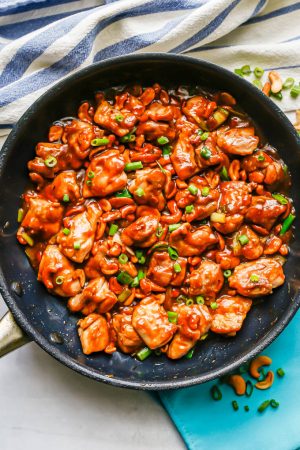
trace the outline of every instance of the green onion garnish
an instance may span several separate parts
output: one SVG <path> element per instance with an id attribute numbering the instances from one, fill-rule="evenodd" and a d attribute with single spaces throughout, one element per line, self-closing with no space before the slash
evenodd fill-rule
<path id="1" fill-rule="evenodd" d="M 223 274 L 225 278 L 229 278 L 232 274 L 232 271 L 229 269 L 228 269 L 224 271 Z"/>
<path id="2" fill-rule="evenodd" d="M 290 95 L 294 98 L 297 98 L 300 93 L 300 85 L 295 86 L 295 84 L 290 91 Z"/>
<path id="3" fill-rule="evenodd" d="M 185 355 L 186 359 L 191 359 L 193 356 L 194 352 L 194 348 L 193 348 Z"/>
<path id="4" fill-rule="evenodd" d="M 139 188 L 136 189 L 134 193 L 135 193 L 135 195 L 139 197 L 143 197 L 145 194 L 144 190 L 143 189 L 139 187 Z"/>
<path id="5" fill-rule="evenodd" d="M 59 285 L 63 284 L 64 280 L 64 277 L 62 276 L 57 276 L 55 281 L 57 285 Z"/>
<path id="6" fill-rule="evenodd" d="M 22 238 L 26 241 L 29 246 L 33 246 L 34 245 L 34 241 L 26 232 L 22 232 L 21 235 Z"/>
<path id="7" fill-rule="evenodd" d="M 68 236 L 70 234 L 71 230 L 67 228 L 64 228 L 62 231 L 64 235 Z"/>
<path id="8" fill-rule="evenodd" d="M 220 389 L 217 385 L 213 385 L 210 390 L 211 395 L 213 399 L 213 400 L 218 401 L 220 401 L 222 398 L 222 393 Z"/>
<path id="9" fill-rule="evenodd" d="M 248 412 L 250 411 L 248 410 L 250 410 L 248 405 L 245 405 L 244 408 L 245 411 Z"/>
<path id="10" fill-rule="evenodd" d="M 132 198 L 132 195 L 130 193 L 128 189 L 125 189 L 113 195 L 116 197 L 121 198 Z"/>
<path id="11" fill-rule="evenodd" d="M 73 246 L 75 250 L 79 250 L 81 248 L 81 244 L 79 242 L 75 242 Z"/>
<path id="12" fill-rule="evenodd" d="M 141 349 L 136 355 L 139 360 L 142 361 L 149 357 L 151 355 L 152 351 L 152 349 L 151 351 L 148 347 L 144 347 L 146 348 Z"/>
<path id="13" fill-rule="evenodd" d="M 115 119 L 117 122 L 121 122 L 125 119 L 124 118 L 121 114 L 117 114 L 115 117 Z"/>
<path id="14" fill-rule="evenodd" d="M 125 271 L 121 271 L 118 275 L 117 277 L 117 281 L 122 284 L 129 284 L 133 282 L 133 278 Z"/>
<path id="15" fill-rule="evenodd" d="M 291 89 L 294 85 L 295 81 L 294 78 L 288 77 L 290 78 L 287 78 L 283 84 L 283 89 Z"/>
<path id="16" fill-rule="evenodd" d="M 119 262 L 122 264 L 126 264 L 128 261 L 128 256 L 126 254 L 122 253 L 121 253 L 118 258 Z"/>
<path id="17" fill-rule="evenodd" d="M 134 142 L 136 138 L 137 137 L 133 134 L 129 133 L 128 134 L 124 136 L 119 138 L 120 142 L 123 143 Z"/>
<path id="18" fill-rule="evenodd" d="M 168 156 L 171 152 L 171 147 L 170 145 L 166 145 L 162 148 L 162 152 L 163 156 Z"/>
<path id="19" fill-rule="evenodd" d="M 192 205 L 187 205 L 185 208 L 185 212 L 188 213 L 188 214 L 193 212 L 194 210 L 194 206 Z"/>
<path id="20" fill-rule="evenodd" d="M 220 176 L 223 182 L 224 181 L 229 181 L 230 179 L 228 173 L 228 172 L 225 166 L 223 166 L 220 172 Z"/>
<path id="21" fill-rule="evenodd" d="M 200 295 L 196 297 L 196 303 L 199 304 L 204 304 L 205 300 L 203 296 Z"/>
<path id="22" fill-rule="evenodd" d="M 93 179 L 95 177 L 95 173 L 93 171 L 89 171 L 88 174 L 87 173 L 89 179 Z"/>
<path id="23" fill-rule="evenodd" d="M 201 192 L 202 196 L 207 197 L 209 195 L 210 189 L 209 187 L 206 187 L 202 188 Z"/>
<path id="24" fill-rule="evenodd" d="M 258 155 L 257 159 L 260 163 L 261 162 L 265 161 L 265 157 L 262 155 Z"/>
<path id="25" fill-rule="evenodd" d="M 239 68 L 235 69 L 234 68 L 234 73 L 242 77 L 243 77 L 243 73 L 242 73 L 241 69 L 237 69 Z"/>
<path id="26" fill-rule="evenodd" d="M 233 400 L 235 401 L 232 401 L 232 406 L 235 412 L 236 411 L 240 408 L 239 407 L 237 401 Z"/>
<path id="27" fill-rule="evenodd" d="M 208 138 L 210 133 L 208 132 L 203 132 L 201 135 L 200 139 L 203 141 L 204 141 Z"/>
<path id="28" fill-rule="evenodd" d="M 200 137 L 203 133 L 203 130 L 199 128 L 197 131 L 197 133 Z"/>
<path id="29" fill-rule="evenodd" d="M 96 147 L 97 146 L 107 145 L 109 143 L 109 139 L 107 138 L 96 138 L 91 141 L 91 145 Z"/>
<path id="30" fill-rule="evenodd" d="M 164 230 L 162 226 L 160 225 L 159 224 L 156 232 L 156 235 L 159 239 L 163 234 Z"/>
<path id="31" fill-rule="evenodd" d="M 198 188 L 194 185 L 192 184 L 188 186 L 188 191 L 193 195 L 197 195 L 198 191 Z"/>
<path id="32" fill-rule="evenodd" d="M 130 297 L 131 293 L 132 293 L 130 289 L 126 287 L 118 296 L 118 301 L 122 303 L 123 302 L 125 301 Z"/>
<path id="33" fill-rule="evenodd" d="M 211 302 L 210 305 L 211 309 L 216 310 L 218 307 L 218 303 L 216 302 Z"/>
<path id="34" fill-rule="evenodd" d="M 274 93 L 271 91 L 270 94 L 274 97 L 279 100 L 282 100 L 283 97 L 282 92 Z"/>
<path id="35" fill-rule="evenodd" d="M 168 253 L 171 259 L 173 260 L 177 260 L 178 258 L 178 252 L 174 249 L 172 247 L 168 247 Z"/>
<path id="36" fill-rule="evenodd" d="M 157 139 L 157 143 L 160 145 L 164 145 L 169 143 L 169 139 L 166 136 L 162 136 Z"/>
<path id="37" fill-rule="evenodd" d="M 256 67 L 254 70 L 254 74 L 257 78 L 261 78 L 263 76 L 264 72 L 264 70 L 260 67 Z"/>
<path id="38" fill-rule="evenodd" d="M 167 313 L 169 322 L 176 324 L 177 324 L 178 317 L 178 313 L 177 312 L 169 311 Z"/>
<path id="39" fill-rule="evenodd" d="M 137 161 L 135 162 L 128 163 L 125 165 L 125 169 L 124 169 L 126 172 L 133 171 L 140 169 L 143 169 L 143 165 L 141 161 Z"/>
<path id="40" fill-rule="evenodd" d="M 267 400 L 263 402 L 258 408 L 258 412 L 262 413 L 270 404 L 270 400 Z"/>
<path id="41" fill-rule="evenodd" d="M 180 223 L 176 224 L 172 224 L 168 226 L 169 231 L 170 233 L 178 229 L 181 225 Z"/>
<path id="42" fill-rule="evenodd" d="M 288 200 L 281 194 L 277 193 L 273 193 L 272 196 L 275 199 L 281 204 L 284 205 L 288 204 Z"/>
<path id="43" fill-rule="evenodd" d="M 138 261 L 140 264 L 144 264 L 146 260 L 146 259 L 142 250 L 136 250 L 135 255 L 137 257 Z"/>
<path id="44" fill-rule="evenodd" d="M 255 274 L 251 274 L 250 279 L 250 281 L 255 283 L 259 281 L 259 276 Z"/>
<path id="45" fill-rule="evenodd" d="M 24 210 L 21 208 L 19 208 L 17 216 L 17 221 L 18 223 L 22 222 L 24 214 Z"/>
<path id="46" fill-rule="evenodd" d="M 201 150 L 200 153 L 201 157 L 202 157 L 206 160 L 210 159 L 211 155 L 212 155 L 211 151 L 208 147 L 204 146 Z"/>
<path id="47" fill-rule="evenodd" d="M 256 86 L 258 89 L 262 89 L 263 88 L 263 84 L 262 84 L 261 80 L 257 79 L 254 79 L 252 82 L 252 84 Z"/>
<path id="48" fill-rule="evenodd" d="M 244 234 L 242 236 L 241 234 L 238 238 L 239 241 L 242 246 L 244 246 L 244 245 L 248 244 L 249 240 L 248 236 Z"/>
<path id="49" fill-rule="evenodd" d="M 185 300 L 187 301 L 185 302 L 187 306 L 190 306 L 194 304 L 194 303 L 193 299 L 190 298 Z"/>
<path id="50" fill-rule="evenodd" d="M 64 194 L 63 196 L 63 200 L 62 198 L 63 202 L 65 202 L 66 203 L 70 201 L 69 195 L 68 194 Z"/>
<path id="51" fill-rule="evenodd" d="M 251 69 L 249 65 L 245 65 L 243 66 L 242 66 L 241 70 L 242 74 L 247 75 L 249 75 L 251 73 Z"/>
<path id="52" fill-rule="evenodd" d="M 279 401 L 278 403 L 275 399 L 271 399 L 270 402 L 270 406 L 275 409 L 279 407 Z"/>
<path id="53" fill-rule="evenodd" d="M 289 215 L 284 221 L 282 225 L 282 227 L 280 231 L 279 235 L 282 235 L 286 233 L 290 228 L 292 224 L 296 217 L 295 215 L 291 214 L 289 214 Z"/>
<path id="54" fill-rule="evenodd" d="M 57 164 L 57 160 L 54 156 L 50 156 L 45 159 L 44 163 L 48 168 L 52 168 L 56 166 Z"/>
<path id="55" fill-rule="evenodd" d="M 254 388 L 252 382 L 249 380 L 247 380 L 246 385 L 245 395 L 248 397 L 251 397 Z"/>
<path id="56" fill-rule="evenodd" d="M 92 180 L 88 179 L 86 182 L 87 185 L 90 186 L 92 185 Z"/>
<path id="57" fill-rule="evenodd" d="M 277 371 L 276 370 L 278 376 L 280 377 L 284 377 L 285 373 L 283 369 L 282 368 L 278 368 Z"/>
<path id="58" fill-rule="evenodd" d="M 175 272 L 176 273 L 180 273 L 182 269 L 181 268 L 180 264 L 176 262 L 173 267 Z"/>
<path id="59" fill-rule="evenodd" d="M 109 236 L 114 236 L 117 232 L 119 228 L 118 225 L 114 224 L 111 224 L 109 230 Z"/>

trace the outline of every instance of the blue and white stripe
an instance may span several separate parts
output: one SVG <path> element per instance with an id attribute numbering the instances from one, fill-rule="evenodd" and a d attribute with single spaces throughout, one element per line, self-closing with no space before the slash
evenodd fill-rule
<path id="1" fill-rule="evenodd" d="M 300 34 L 298 25 L 300 21 L 300 2 L 286 0 L 173 0 L 2 0 L 0 6 L 0 123 L 2 129 L 13 125 L 32 102 L 53 84 L 69 74 L 96 61 L 119 55 L 137 52 L 158 51 L 181 53 L 209 60 L 231 69 L 247 63 L 258 65 L 267 69 L 275 67 L 287 76 L 300 77 Z M 288 99 L 283 106 L 287 110 L 296 109 L 295 100 Z"/>

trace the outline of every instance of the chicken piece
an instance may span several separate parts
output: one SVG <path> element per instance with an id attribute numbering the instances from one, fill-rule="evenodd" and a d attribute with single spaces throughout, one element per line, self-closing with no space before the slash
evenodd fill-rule
<path id="1" fill-rule="evenodd" d="M 174 127 L 167 123 L 160 122 L 156 122 L 151 120 L 144 122 L 140 122 L 137 128 L 136 132 L 136 136 L 144 135 L 147 140 L 152 141 L 157 141 L 158 138 L 163 136 L 168 138 L 170 142 L 173 141 L 175 137 L 175 131 Z"/>
<path id="2" fill-rule="evenodd" d="M 235 256 L 242 256 L 249 260 L 254 260 L 259 258 L 263 254 L 264 248 L 262 244 L 258 235 L 248 226 L 244 225 L 239 230 L 234 237 L 233 250 Z M 248 238 L 248 242 L 246 244 L 242 244 L 239 239 L 242 235 L 242 237 L 246 236 Z"/>
<path id="3" fill-rule="evenodd" d="M 234 255 L 233 251 L 225 247 L 223 251 L 217 251 L 215 254 L 215 261 L 219 264 L 220 264 L 221 269 L 224 270 L 232 269 L 239 265 L 240 263 L 240 258 Z"/>
<path id="4" fill-rule="evenodd" d="M 224 295 L 219 298 L 216 301 L 218 305 L 218 308 L 212 311 L 213 318 L 211 326 L 211 331 L 220 334 L 228 334 L 235 335 L 237 331 L 241 329 L 243 322 L 247 314 L 251 307 L 252 303 L 250 299 L 244 297 L 238 296 L 234 296 Z"/>
<path id="5" fill-rule="evenodd" d="M 148 347 L 153 350 L 168 343 L 172 338 L 177 329 L 177 326 L 168 320 L 168 316 L 165 310 L 161 305 L 156 296 L 148 296 L 142 300 L 134 309 L 132 319 L 132 323 L 133 327 Z"/>
<path id="6" fill-rule="evenodd" d="M 85 281 L 85 275 L 83 269 L 75 269 L 73 264 L 62 254 L 56 245 L 48 245 L 43 253 L 39 267 L 38 276 L 38 280 L 43 282 L 46 287 L 50 292 L 63 297 L 68 297 L 73 296 L 79 293 L 84 285 Z"/>
<path id="7" fill-rule="evenodd" d="M 238 155 L 242 156 L 251 155 L 257 147 L 259 143 L 259 137 L 255 136 L 255 130 L 253 127 L 233 128 L 228 129 L 225 127 L 221 127 L 217 132 L 217 145 L 224 151 L 229 154 Z"/>
<path id="8" fill-rule="evenodd" d="M 199 255 L 205 251 L 210 246 L 217 243 L 218 239 L 215 235 L 210 227 L 205 225 L 198 228 L 194 229 L 190 223 L 185 223 L 170 234 L 169 242 L 170 246 L 177 250 L 179 255 L 185 257 Z"/>
<path id="9" fill-rule="evenodd" d="M 157 218 L 153 216 L 149 216 L 145 215 L 145 216 L 140 217 L 135 221 L 123 230 L 121 234 L 121 238 L 123 243 L 128 246 L 137 246 L 143 248 L 152 246 L 157 240 L 156 232 L 158 227 L 159 222 Z"/>
<path id="10" fill-rule="evenodd" d="M 75 119 L 70 123 L 65 126 L 63 136 L 62 138 L 64 143 L 68 143 L 69 151 L 76 158 L 80 160 L 85 159 L 88 155 L 90 150 L 91 142 L 96 136 L 96 127 L 87 122 Z"/>
<path id="11" fill-rule="evenodd" d="M 145 107 L 143 103 L 137 98 L 133 95 L 132 96 L 129 92 L 125 92 L 120 95 L 116 95 L 116 101 L 114 106 L 119 110 L 123 109 L 122 110 L 122 112 L 129 112 L 133 114 L 138 117 L 138 116 L 142 115 L 145 111 Z"/>
<path id="12" fill-rule="evenodd" d="M 185 105 L 182 109 L 184 113 L 188 118 L 192 120 L 198 125 L 203 125 L 205 119 L 206 119 L 215 111 L 217 107 L 216 103 L 205 98 L 201 96 L 195 96 L 186 101 Z"/>
<path id="13" fill-rule="evenodd" d="M 116 150 L 109 150 L 104 152 L 92 159 L 86 171 L 83 189 L 83 198 L 96 197 L 104 197 L 122 189 L 127 185 L 127 176 L 124 171 L 125 163 L 123 156 Z"/>
<path id="14" fill-rule="evenodd" d="M 88 355 L 95 352 L 103 351 L 108 346 L 109 342 L 109 330 L 108 325 L 106 319 L 102 315 L 96 314 L 90 314 L 90 315 L 78 321 L 78 332 L 82 346 L 82 350 L 84 354 Z"/>
<path id="15" fill-rule="evenodd" d="M 217 147 L 216 142 L 217 140 L 215 132 L 212 132 L 204 142 L 203 142 L 195 149 L 196 161 L 200 169 L 203 170 L 211 166 L 220 165 L 224 160 L 224 155 L 222 151 Z"/>
<path id="16" fill-rule="evenodd" d="M 286 211 L 287 205 L 280 204 L 277 200 L 272 197 L 264 196 L 253 196 L 252 199 L 251 206 L 249 207 L 245 217 L 247 221 L 251 222 L 257 225 L 260 225 L 268 230 L 272 228 L 278 218 Z"/>
<path id="17" fill-rule="evenodd" d="M 242 164 L 242 169 L 246 171 L 248 174 L 249 181 L 260 183 L 264 183 L 268 185 L 273 185 L 282 182 L 285 176 L 283 168 L 281 162 L 274 159 L 269 154 L 264 151 L 257 151 L 252 155 L 248 156 L 243 159 Z"/>
<path id="18" fill-rule="evenodd" d="M 172 260 L 167 252 L 160 252 L 158 251 L 153 253 L 151 257 L 147 275 L 152 281 L 160 286 L 165 287 L 169 285 L 176 286 L 181 286 L 183 283 L 185 277 L 186 271 L 187 262 L 185 258 L 179 257 L 176 261 Z M 178 273 L 175 272 L 174 267 L 175 262 L 181 266 L 181 271 Z"/>
<path id="19" fill-rule="evenodd" d="M 192 296 L 203 295 L 207 299 L 214 299 L 223 286 L 224 280 L 223 274 L 220 265 L 208 260 L 204 260 L 197 269 L 192 272 L 189 278 L 189 294 Z"/>
<path id="20" fill-rule="evenodd" d="M 77 183 L 76 172 L 72 170 L 64 171 L 58 174 L 54 179 L 52 183 L 46 186 L 42 193 L 45 197 L 52 201 L 63 201 L 64 196 L 67 195 L 69 198 L 70 202 L 76 202 L 80 197 L 80 189 Z"/>
<path id="21" fill-rule="evenodd" d="M 62 221 L 64 208 L 57 202 L 52 202 L 37 196 L 35 197 L 25 196 L 25 201 L 28 206 L 27 212 L 23 219 L 18 232 L 18 238 L 23 231 L 24 231 L 33 236 L 37 235 L 43 239 L 47 240 L 54 235 L 60 230 Z"/>
<path id="22" fill-rule="evenodd" d="M 153 102 L 149 107 L 146 112 L 148 118 L 156 122 L 160 121 L 164 121 L 168 122 L 172 121 L 176 113 L 177 116 L 179 114 L 178 113 L 173 105 L 161 105 L 163 104 L 157 102 Z"/>
<path id="23" fill-rule="evenodd" d="M 194 305 L 189 306 L 183 305 L 178 306 L 178 330 L 168 347 L 167 356 L 172 359 L 178 359 L 184 356 L 195 344 L 203 335 L 207 333 L 210 327 L 212 319 L 208 309 L 205 305 Z"/>
<path id="24" fill-rule="evenodd" d="M 84 268 L 87 278 L 96 278 L 102 275 L 113 275 L 118 272 L 120 265 L 118 259 L 115 257 L 120 255 L 121 251 L 121 245 L 115 240 L 120 238 L 118 234 L 105 240 L 101 240 L 94 243 L 92 250 L 92 256 L 90 256 Z M 120 249 L 118 252 L 114 251 L 117 245 Z"/>
<path id="25" fill-rule="evenodd" d="M 199 172 L 199 168 L 196 162 L 195 157 L 195 151 L 193 145 L 190 143 L 188 135 L 184 133 L 180 133 L 170 158 L 177 175 L 181 180 L 185 180 L 189 178 Z"/>
<path id="26" fill-rule="evenodd" d="M 132 323 L 132 319 L 133 307 L 126 307 L 128 308 L 123 308 L 121 312 L 114 315 L 112 321 L 114 329 L 117 335 L 117 343 L 122 352 L 127 353 L 132 353 L 136 352 L 140 349 L 143 344 L 143 342 L 133 327 Z"/>
<path id="27" fill-rule="evenodd" d="M 229 279 L 229 286 L 234 289 L 236 289 L 239 294 L 243 296 L 252 298 L 271 294 L 273 289 L 283 284 L 285 278 L 281 264 L 274 259 L 270 258 L 262 258 L 255 261 L 243 263 L 236 267 L 233 274 Z"/>
<path id="28" fill-rule="evenodd" d="M 92 280 L 86 285 L 82 291 L 75 296 L 70 298 L 68 302 L 68 308 L 73 312 L 80 312 L 85 315 L 87 315 L 93 312 L 101 313 L 105 313 L 111 310 L 117 301 L 117 297 L 114 293 L 110 291 L 108 283 L 104 277 L 96 278 Z"/>
<path id="29" fill-rule="evenodd" d="M 165 199 L 163 193 L 164 186 L 166 185 L 167 179 L 166 174 L 162 172 L 158 167 L 153 169 L 148 169 L 140 170 L 136 172 L 135 177 L 132 183 L 129 188 L 129 191 L 132 193 L 137 204 L 144 205 L 149 205 L 156 208 L 160 211 L 164 209 L 165 203 Z"/>
<path id="30" fill-rule="evenodd" d="M 137 117 L 126 109 L 122 110 L 117 109 L 109 104 L 106 100 L 103 99 L 97 108 L 94 117 L 94 121 L 101 126 L 111 131 L 118 136 L 122 137 L 129 133 L 133 128 L 137 120 Z"/>

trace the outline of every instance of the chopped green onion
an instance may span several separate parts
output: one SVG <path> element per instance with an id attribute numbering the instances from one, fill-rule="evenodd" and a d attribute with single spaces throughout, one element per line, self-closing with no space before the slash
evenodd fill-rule
<path id="1" fill-rule="evenodd" d="M 262 84 L 261 80 L 257 79 L 254 79 L 252 82 L 252 84 L 256 86 L 258 89 L 262 89 L 263 88 L 263 84 Z"/>
<path id="2" fill-rule="evenodd" d="M 24 214 L 24 211 L 21 207 L 18 211 L 17 217 L 17 221 L 18 223 L 22 222 Z"/>
<path id="3" fill-rule="evenodd" d="M 262 413 L 270 404 L 270 400 L 267 400 L 262 403 L 261 404 L 258 408 L 258 412 Z"/>
<path id="4" fill-rule="evenodd" d="M 265 157 L 262 155 L 258 155 L 257 159 L 260 163 L 261 162 L 265 161 Z"/>
<path id="5" fill-rule="evenodd" d="M 209 137 L 210 133 L 209 132 L 205 132 L 201 134 L 201 140 L 204 141 Z"/>
<path id="6" fill-rule="evenodd" d="M 138 261 L 140 264 L 144 264 L 146 260 L 146 259 L 142 250 L 136 250 L 135 255 L 137 257 Z"/>
<path id="7" fill-rule="evenodd" d="M 233 400 L 235 401 L 232 401 L 232 406 L 235 412 L 236 411 L 240 408 L 239 407 L 237 401 Z"/>
<path id="8" fill-rule="evenodd" d="M 145 277 L 145 273 L 141 269 L 138 271 L 138 275 L 134 278 L 132 283 L 131 284 L 132 287 L 138 287 L 141 279 L 143 279 Z"/>
<path id="9" fill-rule="evenodd" d="M 127 300 L 130 296 L 132 292 L 129 288 L 126 287 L 118 296 L 118 300 L 119 302 L 123 302 Z"/>
<path id="10" fill-rule="evenodd" d="M 242 65 L 241 72 L 245 75 L 249 75 L 251 73 L 251 69 L 249 65 L 244 65 L 243 67 Z"/>
<path id="11" fill-rule="evenodd" d="M 290 95 L 294 98 L 297 98 L 300 93 L 300 85 L 295 86 L 295 84 L 290 91 Z"/>
<path id="12" fill-rule="evenodd" d="M 26 232 L 22 232 L 21 235 L 22 238 L 26 241 L 29 246 L 33 246 L 34 245 L 34 241 L 33 240 Z"/>
<path id="13" fill-rule="evenodd" d="M 229 181 L 230 179 L 228 173 L 228 172 L 225 166 L 223 166 L 220 172 L 220 176 L 223 182 L 224 181 Z"/>
<path id="14" fill-rule="evenodd" d="M 276 370 L 278 376 L 280 377 L 284 377 L 285 373 L 283 369 L 282 368 L 278 368 L 277 371 Z"/>
<path id="15" fill-rule="evenodd" d="M 279 100 L 282 100 L 283 97 L 282 92 L 275 93 L 271 91 L 272 92 L 270 92 L 272 96 Z"/>
<path id="16" fill-rule="evenodd" d="M 254 388 L 252 382 L 249 380 L 247 380 L 246 385 L 245 395 L 248 397 L 251 397 Z"/>
<path id="17" fill-rule="evenodd" d="M 245 405 L 244 408 L 245 411 L 248 412 L 249 412 L 250 409 L 248 405 Z"/>
<path id="18" fill-rule="evenodd" d="M 295 215 L 291 214 L 289 214 L 289 215 L 284 221 L 282 225 L 282 227 L 280 231 L 279 235 L 282 235 L 286 233 L 290 228 L 292 224 L 296 217 Z"/>
<path id="19" fill-rule="evenodd" d="M 168 156 L 171 152 L 171 147 L 170 145 L 166 145 L 162 148 L 162 152 L 163 156 Z"/>
<path id="20" fill-rule="evenodd" d="M 271 399 L 270 402 L 270 406 L 275 409 L 277 409 L 279 406 L 279 401 L 278 403 L 275 399 Z"/>
<path id="21" fill-rule="evenodd" d="M 157 143 L 161 145 L 164 145 L 169 143 L 169 139 L 166 136 L 162 136 L 157 139 Z"/>
<path id="22" fill-rule="evenodd" d="M 114 236 L 117 232 L 119 228 L 118 225 L 114 224 L 111 224 L 109 230 L 109 236 Z"/>
<path id="23" fill-rule="evenodd" d="M 136 138 L 137 137 L 133 134 L 129 133 L 128 134 L 124 136 L 119 139 L 121 143 L 134 142 Z"/>
<path id="24" fill-rule="evenodd" d="M 91 141 L 91 145 L 96 147 L 97 146 L 107 145 L 109 143 L 109 139 L 107 138 L 96 138 Z"/>
<path id="25" fill-rule="evenodd" d="M 122 271 L 118 274 L 117 279 L 117 281 L 122 284 L 128 284 L 132 283 L 133 279 L 126 271 Z"/>
<path id="26" fill-rule="evenodd" d="M 125 165 L 125 169 L 124 169 L 126 172 L 133 171 L 140 169 L 143 169 L 143 165 L 141 161 L 137 161 L 135 162 L 128 163 Z"/>
<path id="27" fill-rule="evenodd" d="M 255 283 L 259 281 L 259 276 L 255 274 L 251 274 L 250 279 L 250 281 Z"/>
<path id="28" fill-rule="evenodd" d="M 64 235 L 68 236 L 70 234 L 71 230 L 67 228 L 64 228 L 62 231 Z"/>
<path id="29" fill-rule="evenodd" d="M 89 179 L 93 179 L 95 177 L 95 173 L 93 171 L 89 171 L 88 174 L 87 173 Z"/>
<path id="30" fill-rule="evenodd" d="M 117 114 L 115 117 L 115 119 L 117 122 L 121 122 L 125 119 L 124 118 L 121 114 Z"/>
<path id="31" fill-rule="evenodd" d="M 288 204 L 288 200 L 281 194 L 277 193 L 273 193 L 272 196 L 275 199 L 282 205 L 284 205 Z"/>
<path id="32" fill-rule="evenodd" d="M 70 201 L 69 195 L 68 194 L 64 194 L 63 196 L 63 200 L 62 198 L 63 202 L 65 202 L 66 203 Z"/>
<path id="33" fill-rule="evenodd" d="M 125 253 L 121 253 L 118 258 L 119 262 L 122 264 L 126 264 L 128 261 L 128 257 Z"/>
<path id="34" fill-rule="evenodd" d="M 187 306 L 190 306 L 194 304 L 194 303 L 193 299 L 190 298 L 185 300 L 187 301 L 185 302 Z"/>
<path id="35" fill-rule="evenodd" d="M 290 78 L 287 78 L 283 84 L 283 89 L 291 89 L 294 85 L 295 81 L 294 78 L 288 77 Z"/>
<path id="36" fill-rule="evenodd" d="M 197 133 L 200 137 L 203 133 L 203 130 L 199 128 L 197 131 Z"/>
<path id="37" fill-rule="evenodd" d="M 249 239 L 247 235 L 243 234 L 242 236 L 241 234 L 238 238 L 239 241 L 242 246 L 243 246 L 249 243 Z"/>
<path id="38" fill-rule="evenodd" d="M 264 69 L 263 69 L 260 67 L 256 67 L 254 70 L 254 74 L 257 78 L 261 78 L 262 77 L 264 73 Z"/>
<path id="39" fill-rule="evenodd" d="M 283 168 L 284 174 L 287 175 L 288 173 L 288 167 L 285 163 L 283 166 Z"/>
<path id="40" fill-rule="evenodd" d="M 145 278 L 145 274 L 143 270 L 141 269 L 138 270 L 138 274 L 137 276 L 140 281 L 142 279 Z"/>
<path id="41" fill-rule="evenodd" d="M 59 285 L 63 284 L 64 280 L 64 277 L 62 276 L 57 276 L 55 281 L 57 285 Z"/>
<path id="42" fill-rule="evenodd" d="M 139 197 L 143 197 L 145 194 L 144 190 L 143 189 L 139 187 L 139 188 L 136 189 L 134 193 L 135 193 L 135 195 Z"/>
<path id="43" fill-rule="evenodd" d="M 79 250 L 81 248 L 81 244 L 79 242 L 75 242 L 73 246 L 75 250 Z"/>
<path id="44" fill-rule="evenodd" d="M 54 156 L 50 156 L 45 159 L 44 163 L 48 168 L 52 168 L 56 166 L 57 164 L 57 160 Z"/>
<path id="45" fill-rule="evenodd" d="M 172 224 L 168 226 L 169 231 L 170 233 L 178 229 L 181 225 L 180 223 L 176 224 Z"/>
<path id="46" fill-rule="evenodd" d="M 157 164 L 162 172 L 162 173 L 166 174 L 166 171 L 159 162 L 160 161 L 156 161 Z"/>
<path id="47" fill-rule="evenodd" d="M 234 69 L 234 73 L 242 77 L 243 77 L 243 73 L 242 73 L 241 69 Z"/>
<path id="48" fill-rule="evenodd" d="M 196 303 L 199 304 L 204 304 L 205 300 L 203 296 L 200 295 L 196 297 Z"/>
<path id="49" fill-rule="evenodd" d="M 194 185 L 192 184 L 188 186 L 188 191 L 193 195 L 197 195 L 198 191 L 198 188 Z"/>
<path id="50" fill-rule="evenodd" d="M 180 264 L 176 262 L 173 267 L 175 272 L 176 273 L 180 273 L 182 269 L 181 268 Z"/>
<path id="51" fill-rule="evenodd" d="M 185 212 L 188 213 L 192 213 L 194 210 L 194 206 L 192 205 L 187 205 L 185 208 Z"/>
<path id="52" fill-rule="evenodd" d="M 196 349 L 193 348 L 185 355 L 186 359 L 191 359 L 193 357 L 194 351 Z"/>
<path id="53" fill-rule="evenodd" d="M 201 192 L 202 196 L 207 197 L 209 195 L 210 189 L 209 187 L 206 187 L 202 188 Z"/>
<path id="54" fill-rule="evenodd" d="M 228 269 L 224 271 L 223 274 L 225 278 L 229 278 L 232 274 L 232 271 L 229 269 Z"/>
<path id="55" fill-rule="evenodd" d="M 218 303 L 216 302 L 211 302 L 210 305 L 211 309 L 216 310 L 218 307 Z"/>
<path id="56" fill-rule="evenodd" d="M 114 194 L 115 197 L 122 198 L 132 198 L 132 196 L 129 191 L 128 189 L 125 189 L 123 190 L 118 193 Z"/>
<path id="57" fill-rule="evenodd" d="M 176 324 L 177 324 L 178 317 L 178 313 L 177 312 L 169 311 L 167 313 L 169 322 Z"/>
<path id="58" fill-rule="evenodd" d="M 201 150 L 200 153 L 201 157 L 202 157 L 206 160 L 210 159 L 211 155 L 212 155 L 211 151 L 208 147 L 204 146 Z"/>
<path id="59" fill-rule="evenodd" d="M 163 234 L 164 230 L 162 226 L 160 225 L 159 224 L 156 232 L 156 235 L 159 239 Z"/>
<path id="60" fill-rule="evenodd" d="M 220 389 L 217 385 L 213 385 L 211 388 L 210 392 L 213 399 L 213 400 L 217 401 L 220 401 L 222 398 L 222 393 Z"/>
<path id="61" fill-rule="evenodd" d="M 90 186 L 92 185 L 92 180 L 88 179 L 86 182 L 87 185 Z"/>
<path id="62" fill-rule="evenodd" d="M 205 340 L 208 336 L 209 334 L 210 333 L 207 333 L 203 334 L 200 338 L 201 341 Z"/>
<path id="63" fill-rule="evenodd" d="M 177 260 L 178 258 L 178 252 L 174 249 L 172 247 L 168 247 L 168 253 L 171 259 L 173 260 Z"/>
<path id="64" fill-rule="evenodd" d="M 142 349 L 136 354 L 138 355 L 136 355 L 139 360 L 142 361 L 149 357 L 151 355 L 152 351 L 153 350 L 151 350 L 147 347 L 146 347 Z"/>

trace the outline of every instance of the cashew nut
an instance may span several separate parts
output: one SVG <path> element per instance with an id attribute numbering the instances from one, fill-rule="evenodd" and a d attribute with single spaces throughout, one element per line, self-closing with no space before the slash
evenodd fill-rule
<path id="1" fill-rule="evenodd" d="M 268 371 L 266 376 L 265 379 L 256 383 L 255 386 L 258 389 L 263 390 L 267 389 L 271 387 L 274 381 L 274 375 L 273 371 Z"/>
<path id="2" fill-rule="evenodd" d="M 268 75 L 271 85 L 271 90 L 273 93 L 277 93 L 281 91 L 282 89 L 282 80 L 278 72 L 274 71 L 270 71 Z"/>
<path id="3" fill-rule="evenodd" d="M 246 383 L 242 376 L 240 375 L 230 375 L 228 379 L 228 384 L 232 386 L 234 389 L 236 394 L 239 395 L 244 395 L 246 390 Z"/>
<path id="4" fill-rule="evenodd" d="M 259 369 L 263 366 L 268 366 L 272 363 L 272 359 L 270 357 L 263 355 L 258 356 L 258 357 L 251 361 L 249 371 L 252 377 L 257 378 L 257 380 L 260 376 Z"/>

